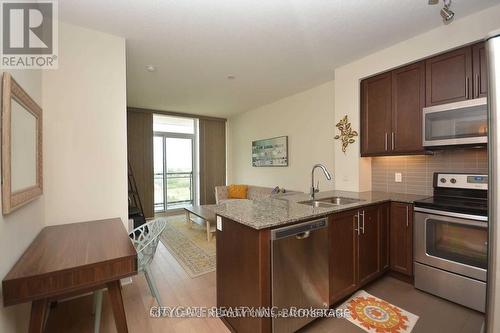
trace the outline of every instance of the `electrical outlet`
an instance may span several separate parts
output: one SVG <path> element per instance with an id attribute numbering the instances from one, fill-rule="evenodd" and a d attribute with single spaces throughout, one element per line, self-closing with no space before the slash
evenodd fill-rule
<path id="1" fill-rule="evenodd" d="M 402 173 L 398 172 L 396 172 L 395 175 L 395 182 L 401 183 L 402 181 Z"/>

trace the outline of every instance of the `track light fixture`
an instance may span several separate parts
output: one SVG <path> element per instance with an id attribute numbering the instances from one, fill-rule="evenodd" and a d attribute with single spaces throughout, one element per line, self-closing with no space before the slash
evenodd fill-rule
<path id="1" fill-rule="evenodd" d="M 450 8 L 451 4 L 451 0 L 443 0 L 444 5 L 445 6 L 441 9 L 440 14 L 443 19 L 443 21 L 446 25 L 447 24 L 451 23 L 453 19 L 455 14 Z"/>

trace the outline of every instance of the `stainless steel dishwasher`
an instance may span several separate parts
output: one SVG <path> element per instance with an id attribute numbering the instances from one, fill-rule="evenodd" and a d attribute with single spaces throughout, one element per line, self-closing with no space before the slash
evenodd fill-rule
<path id="1" fill-rule="evenodd" d="M 329 279 L 328 268 L 328 220 L 324 218 L 277 229 L 271 230 L 272 280 L 272 306 L 279 310 L 292 308 L 317 309 L 328 308 L 329 303 L 328 286 Z M 277 333 L 294 332 L 315 319 L 310 317 L 298 318 L 287 317 L 289 318 L 272 318 L 272 332 Z"/>

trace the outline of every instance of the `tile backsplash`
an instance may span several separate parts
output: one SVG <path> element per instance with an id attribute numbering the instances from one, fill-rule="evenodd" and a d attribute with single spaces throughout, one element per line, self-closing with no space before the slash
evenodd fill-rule
<path id="1" fill-rule="evenodd" d="M 436 151 L 434 155 L 416 156 L 374 157 L 371 162 L 372 174 L 372 190 L 376 191 L 393 192 L 426 195 L 432 195 L 433 187 L 433 176 L 434 172 L 466 172 L 484 174 L 488 174 L 488 158 L 486 149 L 465 149 L 461 150 L 452 150 Z M 395 173 L 402 173 L 402 182 L 395 182 Z"/>

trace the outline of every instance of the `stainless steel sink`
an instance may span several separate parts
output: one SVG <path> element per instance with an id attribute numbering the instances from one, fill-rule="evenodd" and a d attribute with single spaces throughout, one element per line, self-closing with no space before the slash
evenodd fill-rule
<path id="1" fill-rule="evenodd" d="M 364 200 L 352 198 L 340 197 L 328 197 L 330 198 L 325 198 L 319 199 L 300 202 L 299 203 L 315 207 L 328 208 L 334 206 L 338 206 L 355 203 L 357 202 L 364 201 Z"/>
<path id="2" fill-rule="evenodd" d="M 318 201 L 330 203 L 336 205 L 342 205 L 354 203 L 359 202 L 364 200 L 359 199 L 342 197 L 329 197 L 331 198 L 317 199 L 317 201 Z"/>

